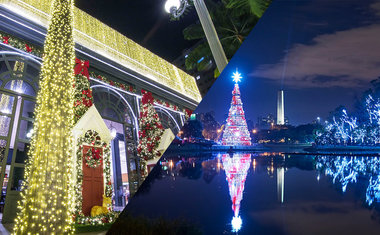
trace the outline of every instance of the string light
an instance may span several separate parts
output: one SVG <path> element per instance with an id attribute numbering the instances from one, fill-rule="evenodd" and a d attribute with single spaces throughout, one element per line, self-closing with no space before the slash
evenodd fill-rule
<path id="1" fill-rule="evenodd" d="M 75 40 L 80 45 L 90 48 L 94 51 L 135 71 L 144 75 L 153 81 L 158 82 L 198 102 L 202 99 L 194 78 L 182 70 L 143 47 L 91 16 L 77 8 L 74 8 L 75 22 L 75 28 L 74 32 Z M 23 12 L 30 18 L 35 18 L 35 22 L 40 22 L 47 24 L 50 11 L 50 4 L 51 0 L 9 0 L 6 4 L 11 4 L 12 8 L 17 9 L 17 12 Z"/>
<path id="2" fill-rule="evenodd" d="M 33 234 L 37 233 L 52 234 L 70 234 L 74 232 L 72 224 L 73 200 L 72 156 L 71 152 L 72 140 L 71 131 L 73 123 L 73 84 L 74 80 L 73 71 L 75 56 L 73 34 L 73 10 L 74 4 L 73 0 L 53 0 L 52 16 L 45 42 L 43 62 L 41 69 L 40 89 L 37 95 L 37 107 L 35 111 L 35 120 L 32 135 L 28 161 L 25 168 L 25 180 L 21 194 L 21 199 L 18 203 L 18 213 L 15 221 L 14 234 Z"/>
<path id="3" fill-rule="evenodd" d="M 232 78 L 235 83 L 233 92 L 232 93 L 233 96 L 232 99 L 228 117 L 226 121 L 227 122 L 226 127 L 223 133 L 222 144 L 225 145 L 236 146 L 247 145 L 251 145 L 251 140 L 247 125 L 243 108 L 243 104 L 241 100 L 239 87 L 238 83 L 242 77 L 240 73 L 236 70 L 233 74 Z"/>

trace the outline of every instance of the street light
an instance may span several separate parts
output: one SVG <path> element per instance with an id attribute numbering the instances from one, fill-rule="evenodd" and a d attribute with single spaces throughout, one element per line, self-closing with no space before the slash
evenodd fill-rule
<path id="1" fill-rule="evenodd" d="M 203 0 L 167 0 L 165 6 L 165 10 L 169 13 L 174 17 L 177 18 L 181 16 L 189 5 L 189 1 L 193 1 L 196 10 L 207 39 L 209 45 L 215 61 L 220 74 L 223 70 L 228 62 L 218 37 L 214 26 L 206 6 Z"/>

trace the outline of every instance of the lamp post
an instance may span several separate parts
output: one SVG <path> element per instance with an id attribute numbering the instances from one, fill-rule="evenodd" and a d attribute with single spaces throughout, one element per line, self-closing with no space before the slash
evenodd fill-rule
<path id="1" fill-rule="evenodd" d="M 203 0 L 191 0 L 194 4 L 196 10 L 209 45 L 215 61 L 220 74 L 223 70 L 228 62 L 223 49 L 212 21 L 206 6 Z M 189 0 L 167 0 L 165 6 L 165 10 L 169 13 L 174 17 L 177 18 L 181 16 L 189 5 Z"/>

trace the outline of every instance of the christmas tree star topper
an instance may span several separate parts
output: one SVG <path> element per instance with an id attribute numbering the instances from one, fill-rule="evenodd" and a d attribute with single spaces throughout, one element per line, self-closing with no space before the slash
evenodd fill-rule
<path id="1" fill-rule="evenodd" d="M 236 72 L 234 72 L 232 77 L 234 82 L 236 83 L 240 82 L 242 77 L 240 73 L 239 73 L 237 69 Z"/>

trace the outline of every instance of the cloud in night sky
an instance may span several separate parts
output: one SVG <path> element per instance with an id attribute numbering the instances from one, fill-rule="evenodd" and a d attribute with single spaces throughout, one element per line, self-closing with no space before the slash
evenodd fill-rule
<path id="1" fill-rule="evenodd" d="M 370 5 L 371 9 L 376 11 L 376 15 L 379 16 L 380 16 L 380 2 L 376 2 Z"/>
<path id="2" fill-rule="evenodd" d="M 265 78 L 280 82 L 283 78 L 285 86 L 300 87 L 329 87 L 333 86 L 350 88 L 353 87 L 364 87 L 368 86 L 369 82 L 380 76 L 380 24 L 378 23 L 336 32 L 329 34 L 322 34 L 315 37 L 307 44 L 294 44 L 289 48 L 288 53 L 277 64 L 265 64 L 260 66 L 250 74 L 252 76 Z M 376 15 L 380 15 L 380 1 L 371 5 L 371 9 L 374 10 Z"/>

